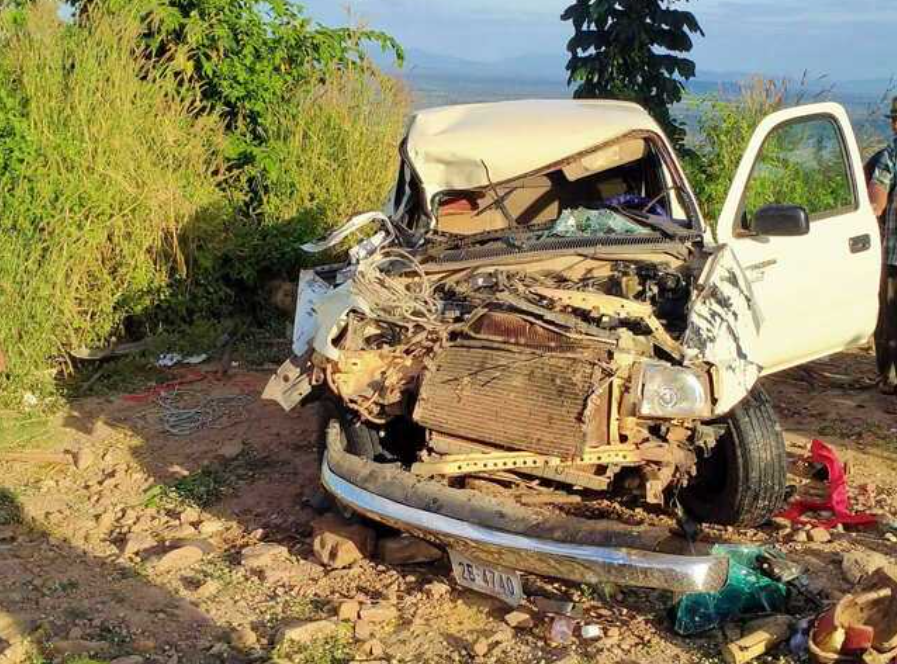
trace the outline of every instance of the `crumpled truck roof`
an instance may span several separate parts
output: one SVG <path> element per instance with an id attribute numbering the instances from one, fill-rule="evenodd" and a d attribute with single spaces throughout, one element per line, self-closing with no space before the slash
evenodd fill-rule
<path id="1" fill-rule="evenodd" d="M 405 149 L 407 158 L 419 176 L 429 199 L 441 191 L 474 189 L 510 180 L 545 167 L 634 131 L 649 131 L 663 135 L 660 127 L 643 108 L 634 103 L 608 100 L 526 100 L 518 101 L 460 105 L 424 110 L 414 115 L 409 129 Z M 488 178 L 483 163 L 488 167 Z"/>

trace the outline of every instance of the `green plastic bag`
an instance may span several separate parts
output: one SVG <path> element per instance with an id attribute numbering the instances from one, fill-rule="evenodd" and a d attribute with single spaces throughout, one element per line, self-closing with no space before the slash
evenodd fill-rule
<path id="1" fill-rule="evenodd" d="M 725 555 L 730 561 L 727 583 L 720 591 L 712 593 L 694 593 L 686 595 L 673 607 L 674 630 L 681 635 L 691 635 L 706 631 L 736 618 L 758 614 L 782 612 L 785 608 L 788 590 L 786 586 L 767 577 L 757 571 L 757 560 L 760 555 L 771 553 L 763 547 L 735 545 L 716 545 L 711 550 L 712 555 Z"/>

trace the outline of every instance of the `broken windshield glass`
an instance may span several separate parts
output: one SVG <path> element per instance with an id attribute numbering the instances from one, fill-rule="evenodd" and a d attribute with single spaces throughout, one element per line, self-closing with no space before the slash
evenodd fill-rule
<path id="1" fill-rule="evenodd" d="M 579 208 L 564 210 L 551 229 L 550 235 L 564 237 L 614 235 L 625 235 L 651 233 L 652 229 L 640 224 L 609 208 L 594 209 L 579 207 Z"/>

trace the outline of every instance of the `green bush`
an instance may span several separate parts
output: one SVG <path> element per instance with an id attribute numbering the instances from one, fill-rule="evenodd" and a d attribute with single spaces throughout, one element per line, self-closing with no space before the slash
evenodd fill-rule
<path id="1" fill-rule="evenodd" d="M 263 287 L 270 278 L 294 278 L 299 268 L 310 261 L 298 248 L 302 243 L 323 235 L 355 213 L 381 208 L 396 177 L 398 163 L 397 150 L 410 106 L 408 93 L 400 82 L 370 67 L 335 69 L 319 84 L 295 89 L 270 115 L 267 144 L 253 148 L 255 167 L 266 183 L 254 213 L 185 228 L 180 240 L 188 260 L 189 288 L 177 291 L 181 300 L 177 307 L 171 301 L 168 311 L 178 310 L 178 321 L 224 312 L 235 300 L 243 305 L 263 295 Z M 244 177 L 237 177 L 229 184 L 234 200 L 250 189 Z"/>
<path id="2" fill-rule="evenodd" d="M 90 23 L 76 28 L 60 21 L 57 5 L 43 2 L 24 10 L 0 11 L 0 309 L 0 347 L 7 353 L 8 371 L 0 380 L 0 392 L 9 400 L 11 393 L 26 390 L 45 392 L 59 365 L 53 363 L 68 349 L 105 343 L 127 317 L 147 312 L 168 288 L 171 276 L 186 270 L 178 236 L 186 225 L 202 225 L 206 219 L 228 217 L 228 206 L 219 186 L 224 128 L 212 115 L 197 116 L 193 107 L 180 96 L 175 79 L 162 68 L 148 69 L 140 56 L 141 23 L 126 14 L 94 14 Z"/>
<path id="3" fill-rule="evenodd" d="M 182 64 L 147 51 L 147 12 L 125 2 L 113 11 L 108 4 L 93 3 L 75 24 L 58 19 L 58 5 L 43 1 L 26 9 L 0 9 L 0 348 L 6 352 L 9 368 L 0 378 L 0 403 L 19 404 L 23 390 L 46 395 L 70 368 L 65 353 L 79 347 L 104 346 L 112 337 L 174 329 L 247 313 L 268 277 L 293 276 L 304 260 L 297 245 L 324 232 L 355 212 L 380 207 L 394 178 L 397 148 L 409 106 L 405 88 L 364 61 L 315 66 L 316 75 L 280 89 L 265 116 L 264 140 L 245 143 L 240 122 L 227 121 L 195 91 L 196 80 L 184 76 Z M 234 163 L 233 145 L 242 141 L 252 155 L 252 169 Z"/>
<path id="4" fill-rule="evenodd" d="M 767 115 L 785 107 L 794 101 L 789 94 L 789 85 L 786 80 L 776 81 L 759 78 L 753 78 L 741 85 L 740 94 L 734 99 L 725 99 L 717 96 L 699 99 L 695 102 L 699 113 L 697 132 L 691 144 L 691 153 L 685 156 L 684 165 L 708 223 L 714 229 L 741 159 L 756 128 Z"/>

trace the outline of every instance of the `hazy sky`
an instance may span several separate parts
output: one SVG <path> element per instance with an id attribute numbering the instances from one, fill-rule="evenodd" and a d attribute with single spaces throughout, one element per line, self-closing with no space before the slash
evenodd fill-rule
<path id="1" fill-rule="evenodd" d="M 700 70 L 760 72 L 770 74 L 796 74 L 808 69 L 815 75 L 827 74 L 842 79 L 887 78 L 897 73 L 897 4 L 894 0 L 692 0 L 685 6 L 696 14 L 707 36 L 696 40 L 694 55 Z M 345 24 L 348 10 L 368 26 L 386 30 L 398 38 L 405 47 L 476 60 L 493 60 L 523 55 L 563 53 L 572 27 L 558 18 L 569 0 L 301 0 L 311 16 L 327 24 Z"/>

